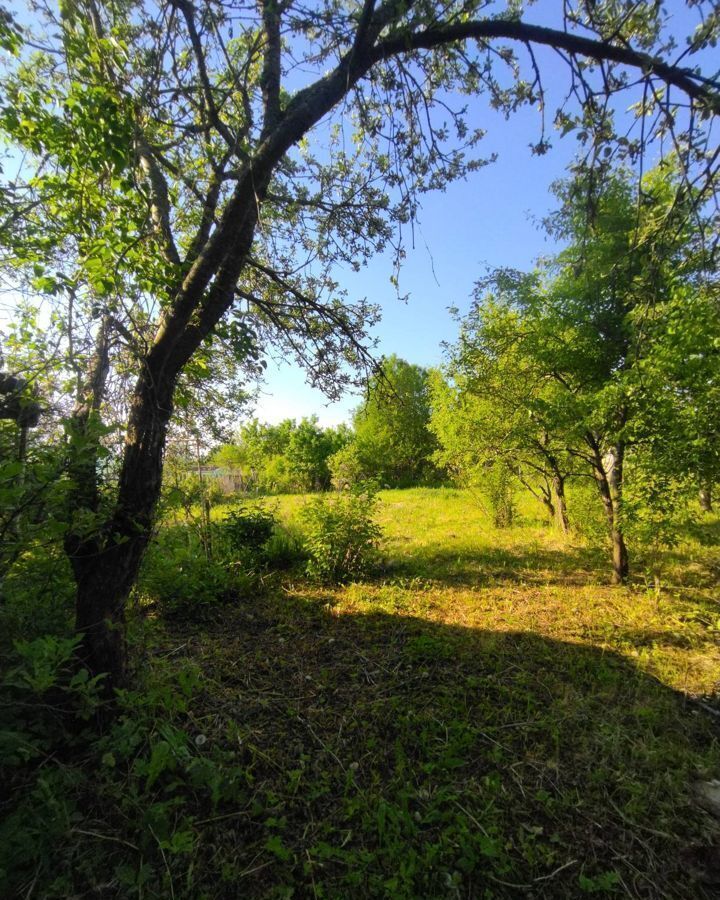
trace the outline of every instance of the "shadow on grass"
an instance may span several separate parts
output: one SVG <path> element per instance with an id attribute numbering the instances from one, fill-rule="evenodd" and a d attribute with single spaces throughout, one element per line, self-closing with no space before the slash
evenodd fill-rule
<path id="1" fill-rule="evenodd" d="M 186 861 L 175 859 L 175 896 L 446 898 L 517 897 L 575 898 L 592 892 L 602 896 L 702 898 L 714 896 L 702 858 L 718 826 L 691 801 L 691 782 L 719 774 L 718 725 L 684 698 L 641 672 L 623 657 L 591 647 L 552 640 L 530 633 L 475 630 L 375 612 L 367 615 L 332 614 L 319 591 L 316 598 L 275 597 L 223 612 L 215 623 L 171 636 L 200 667 L 207 686 L 195 712 L 212 746 L 233 747 L 248 774 L 247 795 L 239 809 L 216 811 L 221 820 L 198 826 L 198 850 L 192 861 L 193 895 L 180 892 Z"/>
<path id="2" fill-rule="evenodd" d="M 712 546 L 716 547 L 720 546 L 720 518 L 712 518 L 688 523 L 685 528 L 685 535 L 703 546 Z"/>
<path id="3" fill-rule="evenodd" d="M 383 576 L 411 577 L 421 571 L 427 579 L 455 586 L 482 587 L 495 583 L 512 582 L 573 585 L 610 581 L 610 554 L 602 549 L 567 546 L 557 550 L 540 547 L 513 550 L 505 548 L 483 546 L 474 551 L 462 547 L 456 551 L 446 547 L 420 548 L 401 557 L 396 551 L 393 559 L 382 568 Z"/>

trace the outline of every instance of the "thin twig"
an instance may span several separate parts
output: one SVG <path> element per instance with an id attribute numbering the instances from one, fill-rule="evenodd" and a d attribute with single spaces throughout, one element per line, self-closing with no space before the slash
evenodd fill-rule
<path id="1" fill-rule="evenodd" d="M 535 882 L 539 882 L 552 879 L 558 874 L 565 869 L 576 864 L 577 864 L 578 860 L 574 859 L 565 863 L 557 868 L 551 873 L 547 875 L 538 877 L 534 879 Z"/>

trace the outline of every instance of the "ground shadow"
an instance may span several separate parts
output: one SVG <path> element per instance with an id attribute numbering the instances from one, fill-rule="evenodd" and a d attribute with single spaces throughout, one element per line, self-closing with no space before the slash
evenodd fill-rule
<path id="1" fill-rule="evenodd" d="M 718 723 L 686 698 L 642 673 L 625 658 L 593 647 L 547 639 L 532 633 L 477 630 L 380 613 L 340 615 L 328 609 L 321 591 L 316 597 L 269 597 L 221 611 L 213 622 L 175 628 L 170 640 L 200 666 L 206 686 L 196 711 L 208 740 L 233 748 L 249 776 L 245 802 L 198 829 L 202 854 L 193 860 L 194 890 L 216 897 L 363 897 L 442 898 L 611 896 L 700 898 L 714 896 L 703 854 L 718 836 L 716 824 L 692 799 L 692 781 L 720 774 Z M 220 859 L 224 878 L 216 878 Z"/>
<path id="2" fill-rule="evenodd" d="M 550 584 L 579 585 L 609 581 L 611 573 L 609 554 L 601 549 L 573 546 L 556 549 L 540 547 L 517 549 L 481 546 L 474 550 L 464 547 L 457 550 L 446 547 L 420 547 L 401 556 L 397 554 L 382 566 L 380 572 L 383 577 L 406 577 L 416 575 L 419 570 L 426 574 L 426 579 L 452 586 L 481 587 L 504 582 L 531 584 Z"/>

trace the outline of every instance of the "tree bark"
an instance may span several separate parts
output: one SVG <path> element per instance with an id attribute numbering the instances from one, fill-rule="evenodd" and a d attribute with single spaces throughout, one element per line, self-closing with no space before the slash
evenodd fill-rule
<path id="1" fill-rule="evenodd" d="M 622 485 L 624 454 L 624 445 L 619 443 L 611 448 L 605 459 L 594 436 L 588 434 L 587 441 L 593 453 L 593 471 L 606 515 L 612 550 L 612 583 L 617 585 L 625 583 L 629 574 L 629 557 L 624 537 L 621 520 L 622 506 Z"/>
<path id="2" fill-rule="evenodd" d="M 161 487 L 163 455 L 168 424 L 172 413 L 172 397 L 175 381 L 147 366 L 137 384 L 132 404 L 117 501 L 113 515 L 92 539 L 77 539 L 66 544 L 76 581 L 76 631 L 82 635 L 81 659 L 93 675 L 107 673 L 106 687 L 108 693 L 126 683 L 127 657 L 125 635 L 125 605 L 138 573 L 151 534 Z"/>
<path id="3" fill-rule="evenodd" d="M 565 478 L 556 472 L 554 475 L 552 484 L 555 501 L 555 520 L 562 533 L 567 535 L 569 532 L 569 522 L 565 492 Z"/>
<path id="4" fill-rule="evenodd" d="M 710 484 L 709 483 L 702 486 L 699 490 L 699 499 L 700 507 L 703 512 L 712 512 L 713 508 L 712 501 L 712 493 Z"/>
<path id="5" fill-rule="evenodd" d="M 124 607 L 113 596 L 117 580 L 103 553 L 102 537 L 99 529 L 88 535 L 87 515 L 98 517 L 100 508 L 97 443 L 99 436 L 92 433 L 93 427 L 100 424 L 100 412 L 104 397 L 110 365 L 110 319 L 106 316 L 99 326 L 93 355 L 85 379 L 79 386 L 75 408 L 69 424 L 71 438 L 68 450 L 68 473 L 72 486 L 69 493 L 71 526 L 65 536 L 64 545 L 76 582 L 76 632 L 82 636 L 80 660 L 94 674 L 108 672 L 110 682 L 118 686 L 123 683 L 126 657 L 124 642 Z M 80 528 L 74 527 L 79 520 Z"/>

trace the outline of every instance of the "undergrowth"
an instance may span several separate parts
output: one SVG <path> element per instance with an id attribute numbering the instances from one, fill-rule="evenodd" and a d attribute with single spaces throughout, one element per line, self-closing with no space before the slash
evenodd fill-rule
<path id="1" fill-rule="evenodd" d="M 305 580 L 298 565 L 257 591 L 240 592 L 231 603 L 211 604 L 202 620 L 164 619 L 140 604 L 131 623 L 136 674 L 132 690 L 120 693 L 116 721 L 98 730 L 99 700 L 94 684 L 76 679 L 68 664 L 72 639 L 20 644 L 7 662 L 2 691 L 0 895 L 29 897 L 320 898 L 573 898 L 585 896 L 710 898 L 715 895 L 706 851 L 719 840 L 717 822 L 694 803 L 693 782 L 720 776 L 718 718 L 707 711 L 717 699 L 720 631 L 713 521 L 667 554 L 660 592 L 640 576 L 626 589 L 608 586 L 603 554 L 559 536 L 524 511 L 513 529 L 495 529 L 464 491 L 412 491 L 383 493 L 377 515 L 385 536 L 382 564 L 372 578 L 334 587 Z M 284 528 L 294 529 L 302 498 L 282 498 L 276 514 Z"/>

